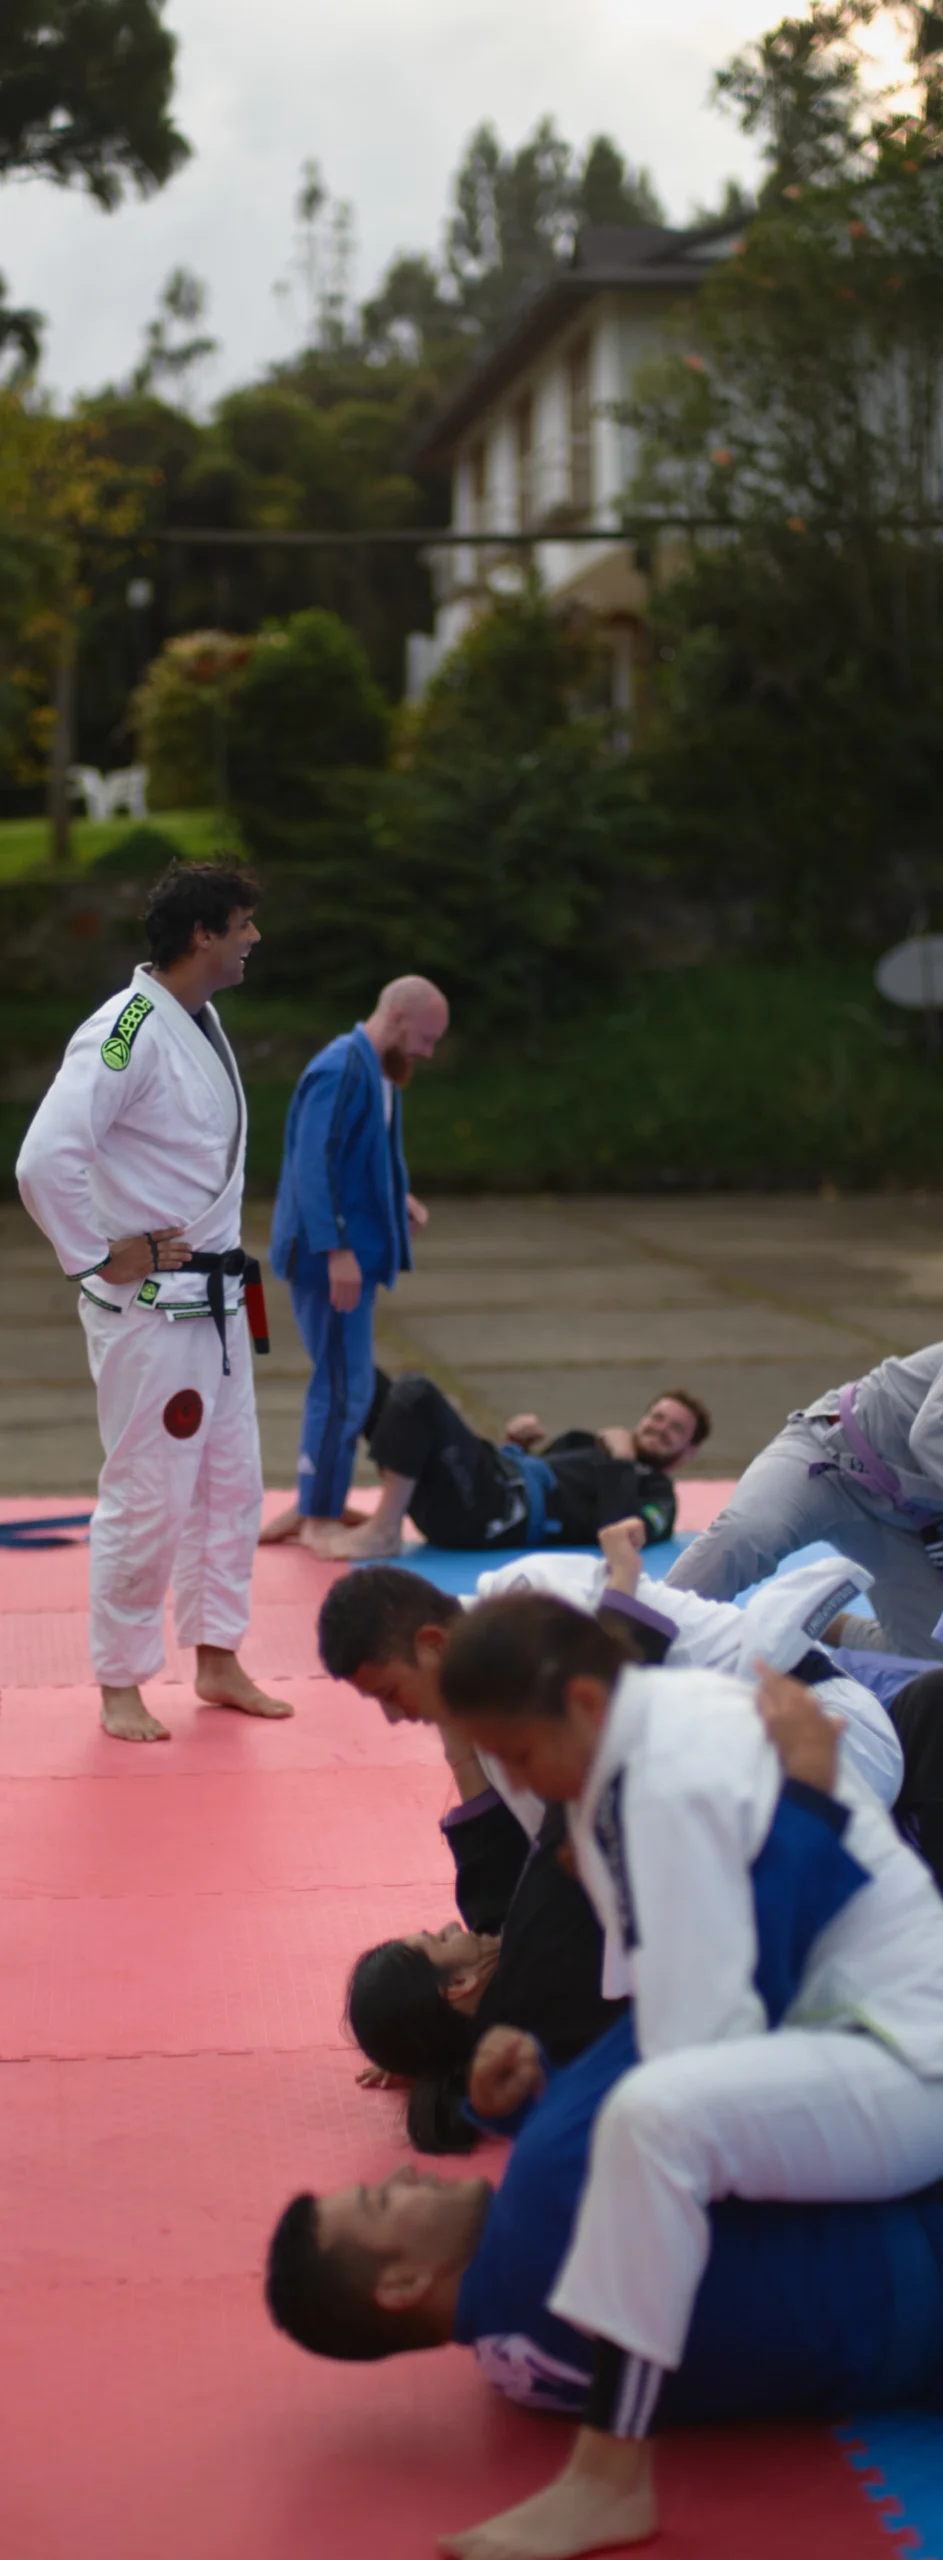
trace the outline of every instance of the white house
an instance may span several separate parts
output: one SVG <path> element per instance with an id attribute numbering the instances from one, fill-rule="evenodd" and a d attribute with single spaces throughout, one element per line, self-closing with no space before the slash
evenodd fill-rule
<path id="1" fill-rule="evenodd" d="M 578 236 L 571 264 L 561 267 L 480 356 L 453 398 L 413 448 L 413 468 L 452 467 L 452 531 L 494 537 L 484 544 L 440 546 L 430 551 L 437 605 L 434 634 L 413 634 L 408 645 L 407 689 L 414 699 L 496 590 L 520 579 L 522 561 L 532 561 L 550 598 L 561 605 L 578 604 L 597 617 L 612 647 L 612 702 L 629 713 L 637 635 L 648 592 L 643 566 L 619 529 L 621 503 L 633 469 L 633 433 L 614 413 L 625 403 L 637 367 L 663 344 L 669 319 L 696 294 L 713 261 L 734 253 L 743 235 L 743 221 L 686 232 L 658 226 L 588 228 Z M 533 548 L 524 553 L 501 537 L 533 532 Z M 601 538 L 583 541 L 572 538 L 585 528 Z"/>

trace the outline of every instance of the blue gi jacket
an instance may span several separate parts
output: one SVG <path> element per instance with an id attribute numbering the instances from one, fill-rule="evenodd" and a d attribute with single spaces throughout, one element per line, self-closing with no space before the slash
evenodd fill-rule
<path id="1" fill-rule="evenodd" d="M 711 2209 L 712 2251 L 699 2291 L 681 2368 L 665 2378 L 657 2411 L 657 2426 L 793 2416 L 842 2417 L 850 2409 L 928 2399 L 939 2405 L 943 2391 L 943 2186 L 887 2203 L 822 2205 L 749 2204 L 730 2199 Z M 628 2017 L 565 2069 L 549 2073 L 546 2095 L 531 2108 L 459 2290 L 454 2337 L 474 2347 L 485 2375 L 514 2399 L 578 2417 L 585 2405 L 593 2366 L 594 2342 L 545 2307 L 569 2247 L 585 2176 L 595 2116 L 614 2084 L 637 2059 Z"/>
<path id="2" fill-rule="evenodd" d="M 283 1159 L 274 1214 L 270 1258 L 275 1275 L 303 1284 L 323 1278 L 325 1254 L 347 1246 L 355 1253 L 365 1281 L 392 1287 L 401 1270 L 413 1268 L 406 1203 L 408 1176 L 402 1148 L 400 1095 L 395 1089 L 389 1132 L 385 1123 L 382 1073 L 377 1055 L 362 1025 L 337 1038 L 307 1064 L 289 1107 Z"/>

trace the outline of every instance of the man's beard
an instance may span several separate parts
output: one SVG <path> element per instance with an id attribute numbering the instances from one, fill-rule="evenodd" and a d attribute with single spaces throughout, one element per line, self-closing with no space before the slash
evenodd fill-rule
<path id="1" fill-rule="evenodd" d="M 382 1072 L 389 1081 L 401 1091 L 411 1083 L 415 1071 L 414 1062 L 399 1045 L 389 1045 L 382 1053 L 381 1059 Z"/>

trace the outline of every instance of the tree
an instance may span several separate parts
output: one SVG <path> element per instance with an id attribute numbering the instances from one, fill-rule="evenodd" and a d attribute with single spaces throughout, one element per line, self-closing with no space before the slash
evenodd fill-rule
<path id="1" fill-rule="evenodd" d="M 662 807 L 672 810 L 679 850 L 702 880 L 752 897 L 774 938 L 826 939 L 839 912 L 846 930 L 872 936 L 904 921 L 917 879 L 943 884 L 938 813 L 943 782 L 943 210 L 932 54 L 916 105 L 872 100 L 845 57 L 853 33 L 850 10 L 815 11 L 811 31 L 838 48 L 839 85 L 829 102 L 797 21 L 765 40 L 765 61 L 814 81 L 805 158 L 777 102 L 766 123 L 778 175 L 801 165 L 805 176 L 766 191 L 740 256 L 718 263 L 700 299 L 693 342 L 640 376 L 632 413 L 643 444 L 632 502 L 690 530 L 657 597 L 652 632 L 653 722 L 647 746 Z"/>
<path id="2" fill-rule="evenodd" d="M 482 125 L 471 138 L 453 185 L 453 211 L 446 231 L 445 272 L 465 325 L 478 333 L 494 330 L 571 254 L 576 236 L 583 222 L 633 224 L 659 221 L 664 217 L 647 171 L 632 172 L 610 139 L 598 136 L 590 145 L 582 167 L 550 118 L 543 118 L 528 141 L 513 153 L 504 150 L 492 125 Z"/>
<path id="3" fill-rule="evenodd" d="M 665 213 L 647 168 L 632 169 L 609 137 L 599 136 L 591 144 L 577 183 L 576 197 L 578 217 L 589 225 L 625 227 L 634 224 L 663 224 Z"/>
<path id="4" fill-rule="evenodd" d="M 768 204 L 792 189 L 848 176 L 862 176 L 877 163 L 883 143 L 890 138 L 905 139 L 914 122 L 907 80 L 890 85 L 877 99 L 861 77 L 866 38 L 878 20 L 909 29 L 909 64 L 923 95 L 919 120 L 925 136 L 943 134 L 943 89 L 939 60 L 943 45 L 943 12 L 914 0 L 814 0 L 807 16 L 786 18 L 717 74 L 713 96 L 734 110 L 745 134 L 759 136 L 768 172 L 760 199 Z"/>
<path id="5" fill-rule="evenodd" d="M 387 901 L 389 945 L 399 915 L 402 953 L 440 977 L 459 1002 L 462 1020 L 528 1029 L 616 982 L 622 965 L 618 918 L 640 832 L 636 786 L 623 757 L 613 752 L 607 721 L 586 708 L 594 693 L 596 644 L 584 631 L 567 627 L 533 587 L 520 597 L 501 599 L 450 655 L 420 707 L 400 721 L 400 801 L 393 811 L 393 841 L 376 894 Z"/>
<path id="6" fill-rule="evenodd" d="M 356 243 L 355 216 L 350 201 L 331 198 L 318 163 L 310 158 L 303 163 L 299 188 L 295 200 L 296 244 L 292 265 L 302 287 L 304 307 L 304 339 L 306 348 L 336 351 L 345 348 L 355 335 L 351 290 Z M 279 280 L 274 289 L 277 296 L 290 305 L 293 291 L 290 277 Z"/>
<path id="7" fill-rule="evenodd" d="M 392 357 L 416 365 L 440 362 L 445 348 L 456 347 L 461 363 L 468 359 L 468 334 L 455 298 L 444 294 L 442 279 L 432 259 L 426 255 L 402 254 L 393 261 L 377 294 L 362 306 L 361 321 L 364 349 L 371 360 L 389 361 Z"/>
<path id="8" fill-rule="evenodd" d="M 734 109 L 745 134 L 759 135 L 768 170 L 760 201 L 778 198 L 788 187 L 799 187 L 844 174 L 861 165 L 871 122 L 861 83 L 859 35 L 877 13 L 877 0 L 814 0 L 807 18 L 787 18 L 716 74 L 714 97 Z"/>
<path id="9" fill-rule="evenodd" d="M 107 211 L 114 208 L 130 185 L 145 195 L 164 185 L 189 156 L 189 147 L 169 116 L 177 41 L 162 24 L 163 0 L 5 0 L 0 27 L 0 178 L 27 171 L 63 185 L 82 184 Z"/>
<path id="10" fill-rule="evenodd" d="M 697 202 L 691 208 L 692 225 L 704 228 L 720 224 L 731 225 L 749 220 L 755 212 L 755 200 L 738 179 L 729 177 L 724 182 L 718 198 L 713 204 L 705 201 Z"/>
<path id="11" fill-rule="evenodd" d="M 204 284 L 189 270 L 180 266 L 171 272 L 162 290 L 155 319 L 148 323 L 145 333 L 145 352 L 131 379 L 132 394 L 148 394 L 163 375 L 185 396 L 189 375 L 218 350 L 218 340 L 195 327 L 202 319 L 209 299 Z"/>
<path id="12" fill-rule="evenodd" d="M 383 703 L 355 637 L 336 616 L 316 610 L 294 615 L 283 629 L 265 629 L 233 691 L 229 757 L 234 810 L 251 850 L 262 855 L 303 855 L 310 851 L 312 832 L 332 809 L 332 777 L 350 768 L 368 772 L 384 764 L 388 727 Z"/>
<path id="13" fill-rule="evenodd" d="M 67 773 L 73 750 L 75 631 L 88 594 L 89 560 L 102 536 L 120 550 L 133 545 L 143 513 L 141 475 L 120 469 L 103 451 L 93 423 L 79 415 L 62 420 L 8 392 L 0 395 L 0 690 L 4 708 L 8 752 L 25 772 L 48 763 L 52 852 L 60 861 L 68 855 Z"/>
<path id="14" fill-rule="evenodd" d="M 14 308 L 8 303 L 5 279 L 0 274 L 0 365 L 9 357 L 5 377 L 6 387 L 16 389 L 36 370 L 41 352 L 42 316 L 36 309 L 26 307 Z"/>

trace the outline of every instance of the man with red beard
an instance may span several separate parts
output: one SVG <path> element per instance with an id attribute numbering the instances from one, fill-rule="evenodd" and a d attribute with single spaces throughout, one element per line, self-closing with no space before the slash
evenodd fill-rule
<path id="1" fill-rule="evenodd" d="M 407 976 L 385 986 L 369 1019 L 327 1045 L 306 1067 L 291 1101 L 273 1226 L 271 1260 L 276 1275 L 289 1281 L 294 1312 L 313 1370 L 303 1414 L 298 1471 L 298 1501 L 262 1532 L 267 1542 L 295 1535 L 322 1552 L 345 1509 L 358 1440 L 374 1398 L 373 1307 L 377 1286 L 393 1287 L 401 1270 L 412 1268 L 410 1229 L 426 1224 L 427 1212 L 410 1194 L 402 1146 L 400 1095 L 418 1064 L 430 1060 L 449 1023 L 449 1007 L 440 991 L 423 977 Z"/>

